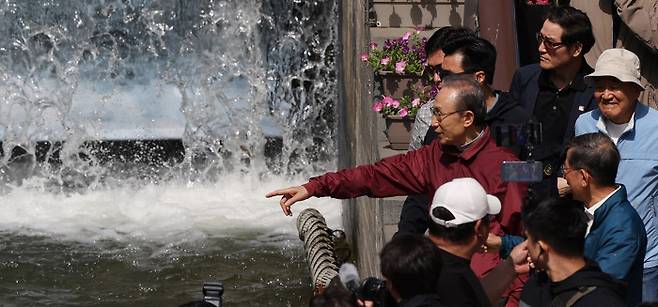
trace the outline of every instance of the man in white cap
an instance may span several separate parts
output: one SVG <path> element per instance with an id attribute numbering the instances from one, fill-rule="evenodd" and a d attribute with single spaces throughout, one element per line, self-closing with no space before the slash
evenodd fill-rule
<path id="1" fill-rule="evenodd" d="M 484 306 L 499 305 L 501 295 L 517 277 L 517 273 L 525 273 L 528 269 L 526 262 L 527 252 L 524 242 L 513 249 L 507 260 L 500 263 L 480 281 L 470 267 L 470 262 L 473 255 L 481 251 L 489 232 L 490 217 L 501 212 L 501 203 L 497 197 L 486 193 L 483 187 L 474 178 L 457 178 L 440 186 L 434 195 L 430 212 L 431 222 L 429 228 L 429 237 L 440 250 L 443 263 L 437 287 L 440 300 L 443 306 Z"/>
<path id="2" fill-rule="evenodd" d="M 588 133 L 601 132 L 609 136 L 617 146 L 621 156 L 616 182 L 626 186 L 628 194 L 628 199 L 643 220 L 647 236 L 647 247 L 644 261 L 643 284 L 643 301 L 658 301 L 658 220 L 656 214 L 658 207 L 658 133 L 658 112 L 638 102 L 638 98 L 644 87 L 640 80 L 640 59 L 633 53 L 624 49 L 608 49 L 601 54 L 597 61 L 595 71 L 584 78 L 593 81 L 595 86 L 594 97 L 599 108 L 581 115 L 576 122 L 576 136 Z"/>

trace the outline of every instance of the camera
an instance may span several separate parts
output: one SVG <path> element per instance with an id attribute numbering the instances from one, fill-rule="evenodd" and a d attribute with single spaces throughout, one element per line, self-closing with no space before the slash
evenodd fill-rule
<path id="1" fill-rule="evenodd" d="M 386 281 L 384 280 L 373 277 L 369 277 L 364 279 L 358 289 L 357 294 L 358 298 L 365 301 L 373 301 L 376 306 L 386 306 L 387 297 L 390 296 L 386 287 Z"/>
<path id="2" fill-rule="evenodd" d="M 345 288 L 352 292 L 354 296 L 361 300 L 374 302 L 374 306 L 397 306 L 393 298 L 388 291 L 385 280 L 373 277 L 369 277 L 360 282 L 356 267 L 350 263 L 343 263 L 339 270 L 339 277 L 342 284 Z"/>

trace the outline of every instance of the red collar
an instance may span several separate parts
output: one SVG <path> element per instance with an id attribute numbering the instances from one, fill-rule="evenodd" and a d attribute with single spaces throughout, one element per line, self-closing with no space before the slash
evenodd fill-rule
<path id="1" fill-rule="evenodd" d="M 488 127 L 485 127 L 482 133 L 483 135 L 477 140 L 470 145 L 466 150 L 462 151 L 457 150 L 454 146 L 446 146 L 442 148 L 442 151 L 447 154 L 459 156 L 458 157 L 463 160 L 470 160 L 480 152 L 487 144 L 490 140 L 490 132 Z"/>

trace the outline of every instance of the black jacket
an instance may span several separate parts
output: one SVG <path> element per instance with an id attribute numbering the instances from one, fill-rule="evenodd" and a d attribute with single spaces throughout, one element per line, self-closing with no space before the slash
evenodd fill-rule
<path id="1" fill-rule="evenodd" d="M 413 297 L 408 300 L 403 300 L 397 305 L 400 307 L 429 307 L 442 306 L 439 299 L 438 295 L 434 294 L 429 294 L 425 295 L 418 295 Z"/>
<path id="2" fill-rule="evenodd" d="M 592 84 L 586 84 L 583 90 L 576 91 L 573 98 L 573 102 L 568 117 L 561 146 L 554 146 L 547 144 L 540 144 L 534 147 L 532 153 L 532 159 L 543 162 L 544 166 L 544 178 L 542 182 L 532 185 L 532 192 L 528 194 L 533 203 L 541 200 L 547 197 L 558 195 L 557 186 L 557 181 L 558 171 L 562 162 L 562 153 L 564 148 L 573 137 L 575 132 L 575 123 L 578 117 L 582 114 L 597 108 L 596 102 L 593 98 L 594 88 Z M 534 113 L 540 91 L 540 77 L 544 71 L 538 64 L 531 64 L 520 68 L 515 72 L 509 92 L 513 100 L 524 109 L 529 118 L 534 118 Z M 593 69 L 584 61 L 579 74 L 581 76 Z M 528 152 L 521 152 L 519 159 L 524 160 L 529 159 Z M 545 129 L 543 133 L 547 133 Z"/>
<path id="3" fill-rule="evenodd" d="M 622 283 L 614 279 L 607 274 L 601 272 L 599 267 L 593 262 L 588 262 L 586 266 L 561 282 L 551 282 L 545 272 L 541 272 L 533 275 L 528 281 L 521 295 L 521 301 L 519 306 L 523 307 L 552 306 L 567 306 L 566 303 L 573 298 L 572 302 L 574 307 L 599 306 L 627 306 L 623 300 L 624 288 Z M 574 295 L 583 295 L 579 299 L 575 300 Z"/>

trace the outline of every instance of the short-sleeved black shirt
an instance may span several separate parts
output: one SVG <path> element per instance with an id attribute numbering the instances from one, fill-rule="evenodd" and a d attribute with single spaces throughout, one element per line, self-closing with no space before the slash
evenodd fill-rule
<path id="1" fill-rule="evenodd" d="M 460 306 L 490 306 L 490 304 L 479 279 L 470 268 L 470 260 L 451 254 L 441 249 L 440 251 L 443 263 L 437 287 L 440 300 L 443 306 L 455 307 Z"/>

